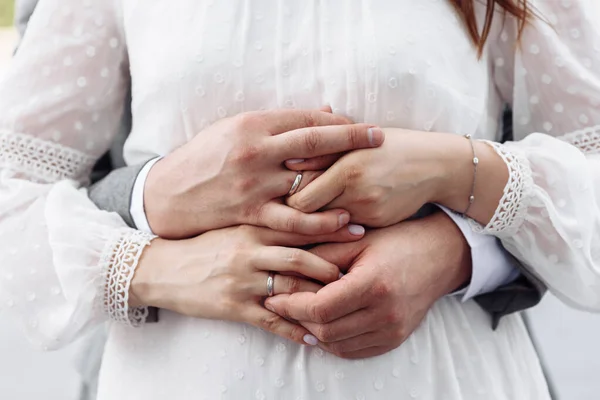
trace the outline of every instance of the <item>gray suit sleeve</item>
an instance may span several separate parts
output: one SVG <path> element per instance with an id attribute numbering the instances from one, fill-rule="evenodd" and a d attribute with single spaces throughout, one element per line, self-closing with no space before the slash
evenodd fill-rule
<path id="1" fill-rule="evenodd" d="M 119 214 L 129 227 L 136 228 L 130 212 L 131 198 L 134 185 L 138 174 L 146 163 L 137 164 L 137 165 L 122 167 L 114 170 L 101 180 L 90 187 L 89 192 L 89 196 L 93 203 L 99 208 L 103 210 Z"/>
<path id="2" fill-rule="evenodd" d="M 541 281 L 531 274 L 521 262 L 509 254 L 514 266 L 521 272 L 521 276 L 513 282 L 499 288 L 494 291 L 476 296 L 474 299 L 485 311 L 489 313 L 492 319 L 492 328 L 496 329 L 502 317 L 533 307 L 539 303 L 546 291 L 546 287 Z"/>

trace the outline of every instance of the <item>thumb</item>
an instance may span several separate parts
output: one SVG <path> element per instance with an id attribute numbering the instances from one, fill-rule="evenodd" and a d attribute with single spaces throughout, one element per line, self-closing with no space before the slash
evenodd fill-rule
<path id="1" fill-rule="evenodd" d="M 363 251 L 365 247 L 365 242 L 362 240 L 348 243 L 329 243 L 316 246 L 308 251 L 312 253 L 326 261 L 337 266 L 342 271 L 347 271 L 356 259 Z"/>

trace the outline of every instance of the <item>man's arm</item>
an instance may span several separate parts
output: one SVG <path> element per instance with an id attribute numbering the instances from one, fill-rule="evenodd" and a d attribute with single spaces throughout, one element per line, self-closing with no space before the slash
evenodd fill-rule
<path id="1" fill-rule="evenodd" d="M 534 307 L 540 302 L 546 291 L 546 287 L 542 282 L 527 271 L 523 264 L 511 255 L 509 255 L 515 268 L 519 269 L 520 275 L 515 281 L 502 286 L 491 292 L 478 295 L 474 299 L 480 306 L 492 316 L 492 326 L 494 330 L 497 327 L 501 318 L 507 315 Z"/>
<path id="2" fill-rule="evenodd" d="M 463 295 L 463 301 L 473 299 L 492 316 L 492 327 L 496 328 L 501 317 L 533 307 L 539 303 L 546 290 L 543 284 L 528 272 L 520 262 L 503 248 L 501 242 L 493 236 L 483 235 L 474 232 L 465 218 L 441 206 L 439 207 L 449 216 L 461 231 L 471 249 L 472 271 L 471 279 L 467 287 L 453 294 L 456 295 Z"/>
<path id="3" fill-rule="evenodd" d="M 529 273 L 522 264 L 507 252 L 491 237 L 483 238 L 472 232 L 467 223 L 461 223 L 461 218 L 448 210 L 444 210 L 455 222 L 471 246 L 473 266 L 473 278 L 464 293 L 464 300 L 472 298 L 492 316 L 492 326 L 494 330 L 503 316 L 528 309 L 538 304 L 546 291 L 543 284 Z M 139 164 L 116 169 L 91 187 L 89 194 L 91 200 L 101 209 L 118 213 L 129 226 L 149 232 L 150 228 L 144 212 L 143 190 L 148 173 L 156 159 Z M 131 110 L 126 109 L 123 116 L 120 137 L 126 137 L 131 127 Z M 504 115 L 504 127 L 510 127 L 511 118 L 510 109 Z M 417 216 L 423 216 L 432 212 L 432 207 L 425 206 Z M 115 161 L 115 155 L 123 146 L 114 146 L 119 148 L 111 152 L 111 158 Z M 506 130 L 505 137 L 510 138 L 512 133 Z M 515 271 L 518 277 L 514 279 Z"/>
<path id="4" fill-rule="evenodd" d="M 486 277 L 478 282 L 479 290 L 474 290 L 474 300 L 492 316 L 492 327 L 496 327 L 503 316 L 530 308 L 539 303 L 545 291 L 545 287 L 522 266 L 514 257 L 502 249 L 504 259 L 520 272 L 519 278 L 503 284 L 501 277 L 499 283 L 495 285 L 490 280 L 498 281 L 498 274 L 487 273 Z M 116 169 L 103 179 L 91 187 L 89 194 L 91 200 L 100 208 L 104 210 L 118 213 L 126 222 L 130 226 L 140 229 L 145 224 L 136 225 L 132 216 L 132 210 L 137 211 L 138 218 L 135 219 L 140 222 L 139 211 L 142 211 L 142 222 L 146 220 L 143 215 L 143 187 L 149 168 L 144 169 L 147 163 L 151 168 L 152 160 L 150 162 Z M 490 270 L 485 264 L 485 258 L 474 255 L 473 269 Z M 458 224 L 464 234 L 468 234 Z M 475 251 L 482 249 L 478 248 L 471 249 Z M 134 192 L 136 185 L 138 190 Z"/>
<path id="5" fill-rule="evenodd" d="M 130 227 L 137 228 L 131 215 L 132 195 L 137 176 L 144 167 L 146 163 L 143 163 L 119 168 L 112 171 L 102 179 L 92 185 L 89 190 L 89 196 L 93 203 L 99 208 L 106 211 L 117 213 Z"/>

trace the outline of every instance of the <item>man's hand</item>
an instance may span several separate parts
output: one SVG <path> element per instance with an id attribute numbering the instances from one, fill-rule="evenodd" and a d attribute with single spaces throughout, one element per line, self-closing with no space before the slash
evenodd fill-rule
<path id="1" fill-rule="evenodd" d="M 161 237 L 175 239 L 191 237 L 210 230 L 244 224 L 268 227 L 275 230 L 314 235 L 334 232 L 347 224 L 350 218 L 347 211 L 339 209 L 313 213 L 304 213 L 283 204 L 282 198 L 287 195 L 298 173 L 282 166 L 284 162 L 310 160 L 321 169 L 327 168 L 345 151 L 380 146 L 384 139 L 382 131 L 365 124 L 354 124 L 348 119 L 325 111 L 309 110 L 273 110 L 249 112 L 218 121 L 197 135 L 188 143 L 161 160 L 150 170 L 144 190 L 144 207 L 152 231 Z M 320 173 L 315 171 L 304 174 L 303 185 Z"/>
<path id="2" fill-rule="evenodd" d="M 469 279 L 471 271 L 470 249 L 459 229 L 446 214 L 440 212 L 420 220 L 403 222 L 390 227 L 371 231 L 359 242 L 321 245 L 310 251 L 346 271 L 346 275 L 315 293 L 296 293 L 288 295 L 279 295 L 266 300 L 265 307 L 288 319 L 296 320 L 320 340 L 323 349 L 344 358 L 363 358 L 383 354 L 399 346 L 417 327 L 435 301 L 459 287 Z"/>

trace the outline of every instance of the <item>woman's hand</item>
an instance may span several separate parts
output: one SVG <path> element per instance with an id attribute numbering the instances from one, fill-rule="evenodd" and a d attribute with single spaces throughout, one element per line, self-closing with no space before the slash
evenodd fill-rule
<path id="1" fill-rule="evenodd" d="M 303 212 L 308 213 L 323 209 L 327 210 L 340 208 L 350 212 L 353 222 L 375 227 L 389 226 L 408 218 L 420 209 L 426 203 L 438 202 L 445 203 L 447 198 L 461 198 L 455 193 L 463 193 L 464 201 L 468 199 L 473 170 L 472 153 L 469 143 L 465 138 L 457 135 L 412 131 L 394 128 L 384 129 L 386 137 L 385 143 L 379 148 L 353 151 L 345 155 L 299 192 L 290 197 L 287 204 Z M 303 163 L 287 164 L 287 168 L 295 170 L 312 170 L 319 167 L 312 165 L 314 160 L 307 160 Z M 461 181 L 457 183 L 456 175 L 462 177 Z"/>
<path id="2" fill-rule="evenodd" d="M 334 232 L 347 224 L 350 218 L 347 211 L 339 209 L 313 214 L 305 214 L 283 204 L 282 197 L 288 193 L 297 174 L 282 165 L 287 160 L 311 159 L 321 169 L 330 166 L 341 152 L 379 146 L 384 140 L 383 133 L 367 124 L 353 124 L 348 119 L 324 111 L 274 110 L 247 113 L 221 120 L 198 134 L 195 138 L 160 161 L 150 170 L 144 190 L 144 207 L 152 231 L 163 238 L 177 239 L 190 237 L 209 230 L 244 224 L 264 226 L 281 231 L 309 234 L 321 234 Z M 312 176 L 305 176 L 305 182 L 309 182 Z"/>
<path id="3" fill-rule="evenodd" d="M 234 321 L 248 323 L 299 343 L 316 345 L 316 340 L 304 336 L 310 333 L 300 326 L 296 325 L 265 309 L 262 303 L 267 294 L 267 279 L 270 271 L 274 272 L 274 294 L 318 291 L 322 286 L 338 279 L 340 272 L 338 267 L 307 251 L 291 247 L 303 246 L 323 242 L 347 242 L 361 239 L 364 230 L 357 235 L 350 232 L 352 225 L 331 234 L 311 237 L 297 234 L 277 232 L 269 229 L 247 226 L 241 226 L 208 232 L 196 238 L 178 241 L 156 239 L 144 250 L 130 287 L 130 306 L 153 306 L 193 317 Z"/>

